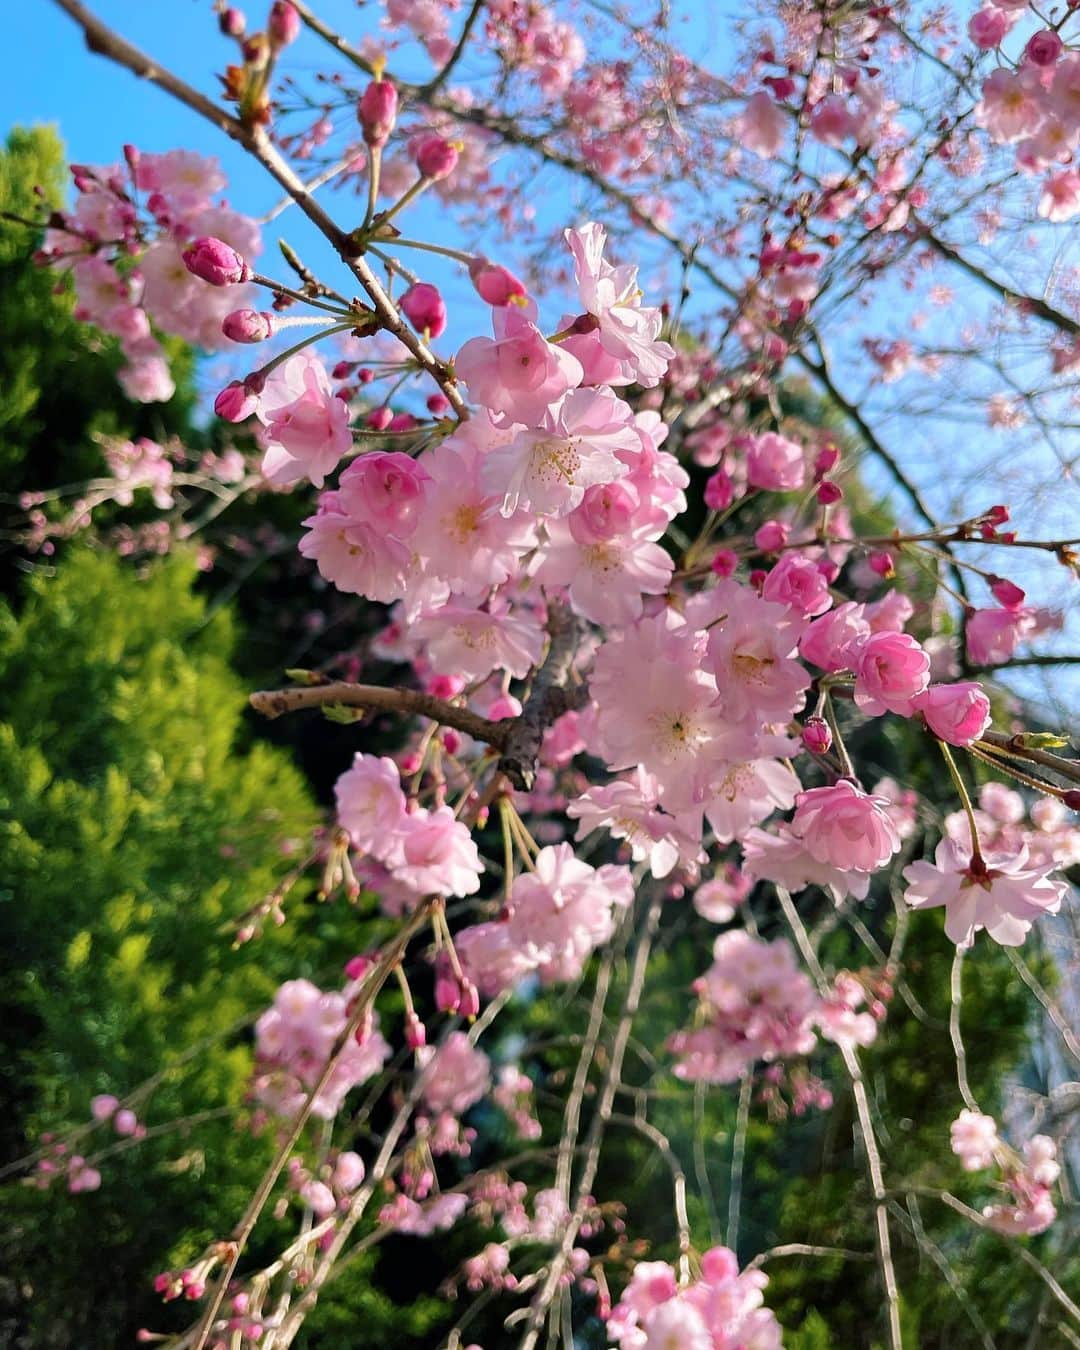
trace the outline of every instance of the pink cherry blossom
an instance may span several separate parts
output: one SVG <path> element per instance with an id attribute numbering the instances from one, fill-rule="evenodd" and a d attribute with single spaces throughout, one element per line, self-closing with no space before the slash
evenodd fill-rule
<path id="1" fill-rule="evenodd" d="M 494 310 L 495 339 L 474 338 L 465 343 L 455 358 L 455 371 L 468 387 L 471 396 L 486 408 L 505 415 L 512 421 L 528 425 L 538 424 L 550 406 L 582 382 L 583 370 L 577 359 L 558 345 L 548 343 L 534 323 L 518 310 L 509 308 Z"/>
<path id="2" fill-rule="evenodd" d="M 996 1122 L 993 1117 L 964 1108 L 950 1126 L 951 1149 L 961 1160 L 964 1170 L 975 1171 L 990 1167 L 993 1163 L 999 1144 Z"/>
<path id="3" fill-rule="evenodd" d="M 1035 918 L 1057 912 L 1067 891 L 1067 883 L 1053 878 L 1047 870 L 1028 867 L 1027 849 L 1022 846 L 1016 855 L 988 853 L 982 862 L 972 858 L 969 848 L 947 837 L 938 844 L 933 863 L 918 861 L 903 870 L 909 884 L 904 900 L 914 908 L 946 907 L 945 933 L 957 946 L 970 947 L 978 930 L 985 929 L 994 941 L 1007 946 L 1021 946 Z"/>
<path id="4" fill-rule="evenodd" d="M 647 388 L 656 385 L 663 376 L 675 352 L 669 344 L 659 339 L 662 322 L 659 310 L 641 306 L 636 267 L 611 265 L 603 257 L 607 233 L 600 224 L 590 223 L 576 230 L 567 230 L 564 235 L 574 257 L 576 282 L 584 311 L 598 321 L 600 343 L 609 354 L 631 366 L 636 382 Z"/>
<path id="5" fill-rule="evenodd" d="M 778 433 L 768 432 L 751 439 L 747 457 L 747 479 L 752 487 L 770 491 L 785 491 L 796 490 L 804 485 L 806 474 L 805 452 L 799 445 Z"/>
<path id="6" fill-rule="evenodd" d="M 267 448 L 263 461 L 263 471 L 274 483 L 289 484 L 307 476 L 318 488 L 352 445 L 348 406 L 334 395 L 324 365 L 309 350 L 295 355 L 276 368 L 267 379 L 259 396 L 256 412 L 267 431 Z"/>
<path id="7" fill-rule="evenodd" d="M 759 90 L 749 98 L 739 119 L 739 138 L 746 147 L 763 158 L 770 159 L 777 155 L 783 144 L 790 118 L 769 94 Z"/>
<path id="8" fill-rule="evenodd" d="M 480 887 L 480 875 L 484 869 L 477 847 L 467 826 L 455 818 L 449 807 L 439 806 L 431 810 L 421 808 L 405 815 L 398 824 L 393 850 L 402 860 L 393 867 L 393 874 L 402 883 L 419 894 L 441 894 L 451 896 L 462 896 L 475 893 Z"/>
<path id="9" fill-rule="evenodd" d="M 508 516 L 521 507 L 546 515 L 564 515 L 581 504 L 587 488 L 612 482 L 628 473 L 628 467 L 615 452 L 637 452 L 640 444 L 628 405 L 609 391 L 585 389 L 572 390 L 542 417 L 535 429 L 523 429 L 510 443 L 490 450 L 481 465 L 481 481 L 487 491 L 503 497 L 502 512 Z"/>
<path id="10" fill-rule="evenodd" d="M 965 746 L 982 736 L 991 722 L 991 711 L 989 699 L 978 684 L 970 682 L 932 685 L 913 700 L 913 709 L 922 715 L 930 731 L 941 740 L 956 746 Z"/>
<path id="11" fill-rule="evenodd" d="M 802 842 L 811 858 L 838 868 L 871 872 L 884 865 L 900 846 L 900 836 L 886 809 L 887 803 L 884 798 L 867 794 L 847 779 L 832 786 L 809 789 L 799 795 L 791 825 L 792 834 Z"/>
<path id="12" fill-rule="evenodd" d="M 484 1096 L 491 1087 L 490 1062 L 486 1054 L 472 1045 L 467 1034 L 461 1030 L 451 1032 L 438 1048 L 428 1047 L 416 1056 L 424 1069 L 423 1101 L 432 1112 L 450 1111 L 455 1115 L 461 1115 Z"/>
<path id="13" fill-rule="evenodd" d="M 866 715 L 879 716 L 887 711 L 910 716 L 913 699 L 928 687 L 930 676 L 930 659 L 917 640 L 906 634 L 885 631 L 871 634 L 857 649 L 853 668 L 856 676 L 854 695 L 856 704 Z"/>

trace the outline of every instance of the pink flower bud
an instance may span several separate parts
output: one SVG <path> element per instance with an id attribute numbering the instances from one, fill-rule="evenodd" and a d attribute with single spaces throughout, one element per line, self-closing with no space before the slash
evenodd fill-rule
<path id="1" fill-rule="evenodd" d="M 398 432 L 409 431 L 415 429 L 418 424 L 417 418 L 412 414 L 406 411 L 394 414 L 387 428 L 389 431 Z"/>
<path id="2" fill-rule="evenodd" d="M 378 431 L 387 430 L 393 418 L 392 410 L 388 407 L 382 406 L 371 411 L 365 419 L 367 426 Z"/>
<path id="3" fill-rule="evenodd" d="M 92 1117 L 95 1121 L 102 1122 L 109 1120 L 116 1111 L 120 1101 L 112 1094 L 99 1094 L 91 1099 L 90 1108 Z"/>
<path id="4" fill-rule="evenodd" d="M 824 754 L 830 749 L 832 742 L 832 734 L 828 725 L 821 717 L 811 716 L 805 723 L 802 729 L 801 738 L 805 747 L 813 754 Z"/>
<path id="5" fill-rule="evenodd" d="M 477 988 L 466 976 L 460 980 L 461 992 L 459 1011 L 462 1016 L 468 1018 L 475 1018 L 480 1012 L 480 1000 Z"/>
<path id="6" fill-rule="evenodd" d="M 894 559 L 888 551 L 877 551 L 870 554 L 868 561 L 868 565 L 873 572 L 884 579 L 889 579 L 895 576 Z"/>
<path id="7" fill-rule="evenodd" d="M 843 489 L 833 481 L 823 481 L 818 486 L 816 492 L 816 499 L 820 505 L 832 505 L 843 499 Z"/>
<path id="8" fill-rule="evenodd" d="M 1009 580 L 994 576 L 990 581 L 990 588 L 993 595 L 1003 607 L 1011 609 L 1019 608 L 1024 604 L 1026 596 L 1024 591 Z"/>
<path id="9" fill-rule="evenodd" d="M 729 507 L 734 498 L 734 488 L 730 478 L 722 469 L 718 469 L 706 482 L 704 489 L 704 501 L 709 510 L 721 512 Z"/>
<path id="10" fill-rule="evenodd" d="M 775 520 L 765 521 L 755 533 L 754 540 L 756 547 L 760 550 L 766 552 L 774 552 L 779 550 L 789 541 L 789 528 L 782 522 Z"/>
<path id="11" fill-rule="evenodd" d="M 437 1009 L 442 1012 L 456 1013 L 459 1009 L 461 997 L 460 990 L 457 980 L 450 974 L 449 970 L 441 970 L 436 973 L 435 988 L 435 1000 Z"/>
<path id="12" fill-rule="evenodd" d="M 834 469 L 839 462 L 841 455 L 839 448 L 834 445 L 827 445 L 820 450 L 815 458 L 814 465 L 814 476 L 818 479 L 823 478 Z"/>
<path id="13" fill-rule="evenodd" d="M 827 585 L 832 585 L 836 580 L 839 575 L 841 569 L 839 564 L 833 560 L 828 558 L 823 558 L 818 561 L 817 566 Z"/>
<path id="14" fill-rule="evenodd" d="M 526 296 L 526 289 L 523 283 L 503 266 L 493 263 L 481 256 L 476 256 L 468 265 L 469 275 L 478 293 L 485 302 L 496 307 L 523 303 Z"/>
<path id="15" fill-rule="evenodd" d="M 270 312 L 247 309 L 239 309 L 226 316 L 222 324 L 222 330 L 225 336 L 234 342 L 250 344 L 264 341 L 273 335 L 276 325 L 275 316 Z"/>
<path id="16" fill-rule="evenodd" d="M 214 404 L 214 410 L 217 416 L 229 422 L 236 423 L 243 421 L 254 413 L 257 403 L 257 397 L 248 391 L 242 381 L 233 381 L 217 394 Z"/>
<path id="17" fill-rule="evenodd" d="M 412 1012 L 407 1014 L 405 1020 L 405 1038 L 407 1046 L 414 1051 L 426 1046 L 426 1030 L 424 1024 L 416 1014 Z"/>
<path id="18" fill-rule="evenodd" d="M 436 287 L 427 283 L 418 282 L 410 286 L 400 299 L 399 306 L 414 328 L 421 333 L 427 332 L 433 338 L 441 335 L 447 324 L 447 310 L 440 293 Z"/>
<path id="19" fill-rule="evenodd" d="M 300 16 L 294 5 L 288 0 L 274 0 L 270 13 L 268 24 L 269 37 L 273 46 L 279 49 L 292 43 L 299 35 L 301 24 Z"/>
<path id="20" fill-rule="evenodd" d="M 129 1136 L 135 1133 L 138 1123 L 135 1113 L 128 1109 L 122 1109 L 116 1112 L 112 1122 L 116 1133 L 122 1136 Z"/>
<path id="21" fill-rule="evenodd" d="M 970 20 L 968 26 L 968 34 L 974 44 L 981 50 L 991 50 L 999 46 L 1012 25 L 1011 17 L 999 9 L 990 7 L 979 10 Z"/>
<path id="22" fill-rule="evenodd" d="M 442 393 L 435 393 L 428 396 L 426 400 L 426 406 L 429 412 L 434 416 L 445 416 L 449 411 L 451 406 L 449 401 Z"/>
<path id="23" fill-rule="evenodd" d="M 414 155 L 416 166 L 423 177 L 437 180 L 447 177 L 456 167 L 459 156 L 459 145 L 436 135 L 423 136 L 416 146 Z"/>
<path id="24" fill-rule="evenodd" d="M 396 122 L 398 99 L 396 87 L 389 81 L 377 80 L 368 85 L 358 103 L 357 115 L 361 126 L 365 142 L 371 147 L 379 147 L 387 142 Z"/>
<path id="25" fill-rule="evenodd" d="M 719 549 L 712 558 L 710 566 L 712 572 L 722 578 L 730 577 L 737 568 L 739 559 L 737 554 L 729 549 Z"/>
<path id="26" fill-rule="evenodd" d="M 364 954 L 357 954 L 347 961 L 344 968 L 344 974 L 348 980 L 353 981 L 361 979 L 373 964 L 372 958 Z"/>
<path id="27" fill-rule="evenodd" d="M 1025 48 L 1025 58 L 1033 65 L 1043 68 L 1054 65 L 1063 51 L 1063 43 L 1058 33 L 1050 29 L 1044 29 L 1033 34 Z"/>
<path id="28" fill-rule="evenodd" d="M 1007 522 L 1010 518 L 1009 508 L 1005 505 L 998 504 L 991 507 L 984 515 L 984 519 L 990 524 L 996 527 Z"/>
<path id="29" fill-rule="evenodd" d="M 205 236 L 197 239 L 182 254 L 185 265 L 190 272 L 211 285 L 224 286 L 249 281 L 253 272 L 240 254 L 225 242 L 212 236 Z"/>
<path id="30" fill-rule="evenodd" d="M 1080 789 L 1069 789 L 1063 793 L 1061 799 L 1064 805 L 1073 811 L 1080 811 Z"/>
<path id="31" fill-rule="evenodd" d="M 246 18 L 242 11 L 234 7 L 228 7 L 219 14 L 219 28 L 222 34 L 228 37 L 238 38 L 243 36 L 246 26 Z"/>

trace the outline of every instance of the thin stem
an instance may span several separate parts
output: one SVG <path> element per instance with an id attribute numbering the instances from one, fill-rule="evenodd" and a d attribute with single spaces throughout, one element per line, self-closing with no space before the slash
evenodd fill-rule
<path id="1" fill-rule="evenodd" d="M 967 788 L 960 774 L 953 755 L 946 742 L 939 740 L 938 744 L 968 820 L 971 835 L 972 861 L 984 865 L 980 847 L 974 810 Z"/>
<path id="2" fill-rule="evenodd" d="M 960 1023 L 960 1013 L 962 1001 L 962 972 L 965 950 L 957 946 L 951 970 L 949 1032 L 956 1062 L 958 1086 L 965 1105 L 969 1110 L 978 1113 L 979 1107 L 970 1088 L 967 1073 L 966 1053 L 962 1037 Z"/>
<path id="3" fill-rule="evenodd" d="M 726 1236 L 725 1245 L 733 1251 L 737 1251 L 744 1166 L 752 1091 L 752 1074 L 748 1068 L 742 1073 L 737 1109 L 736 1126 L 733 1137 Z"/>

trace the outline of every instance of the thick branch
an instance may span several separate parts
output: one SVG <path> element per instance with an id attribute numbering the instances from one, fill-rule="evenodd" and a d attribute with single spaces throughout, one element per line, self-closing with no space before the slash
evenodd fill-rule
<path id="1" fill-rule="evenodd" d="M 551 638 L 547 657 L 536 675 L 521 714 L 509 724 L 499 768 L 517 789 L 531 790 L 535 778 L 536 764 L 545 730 L 564 712 L 582 706 L 587 696 L 584 686 L 571 687 L 569 683 L 572 664 L 580 634 L 580 626 L 569 608 L 552 604 L 549 608 L 548 630 Z"/>

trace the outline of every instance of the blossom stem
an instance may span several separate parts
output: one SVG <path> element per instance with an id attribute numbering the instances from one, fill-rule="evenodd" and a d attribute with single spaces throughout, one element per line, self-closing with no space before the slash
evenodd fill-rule
<path id="1" fill-rule="evenodd" d="M 966 786 L 963 781 L 949 746 L 939 739 L 938 743 L 950 774 L 959 796 L 968 820 L 971 835 L 972 855 L 972 862 L 985 866 L 979 843 L 974 809 Z"/>
<path id="2" fill-rule="evenodd" d="M 445 246 L 408 238 L 398 237 L 393 240 L 394 247 L 400 247 L 413 248 L 441 255 L 463 263 L 467 265 L 474 261 L 475 255 Z"/>

